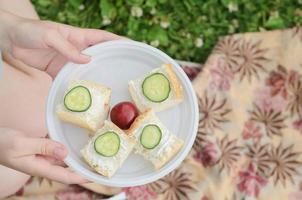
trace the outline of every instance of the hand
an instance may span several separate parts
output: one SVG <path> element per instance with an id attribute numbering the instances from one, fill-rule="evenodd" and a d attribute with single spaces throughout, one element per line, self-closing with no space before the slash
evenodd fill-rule
<path id="1" fill-rule="evenodd" d="M 52 76 L 55 76 L 64 64 L 68 61 L 82 64 L 90 62 L 90 57 L 81 53 L 80 51 L 94 44 L 111 40 L 121 39 L 121 37 L 105 31 L 94 29 L 83 29 L 57 23 L 52 22 L 27 19 L 23 18 L 4 12 L 0 10 L 0 42 L 1 40 L 0 48 L 5 52 L 7 52 L 14 57 L 31 66 L 47 72 Z"/>
<path id="2" fill-rule="evenodd" d="M 61 144 L 52 140 L 43 138 L 37 138 L 25 137 L 24 134 L 14 130 L 4 128 L 0 128 L 0 164 L 5 166 L 25 173 L 30 175 L 43 177 L 60 182 L 67 184 L 76 184 L 88 182 L 85 179 L 63 167 L 64 165 L 63 160 L 67 155 L 68 153 L 65 147 Z"/>

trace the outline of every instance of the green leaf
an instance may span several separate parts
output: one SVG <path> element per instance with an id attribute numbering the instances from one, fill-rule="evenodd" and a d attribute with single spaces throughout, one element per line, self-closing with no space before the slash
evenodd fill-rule
<path id="1" fill-rule="evenodd" d="M 163 4 L 167 2 L 167 0 L 158 0 L 159 3 Z"/>
<path id="2" fill-rule="evenodd" d="M 97 17 L 93 18 L 93 20 L 91 22 L 89 27 L 92 28 L 100 28 L 101 26 L 101 24 L 102 22 L 100 17 Z"/>
<path id="3" fill-rule="evenodd" d="M 283 19 L 281 17 L 277 17 L 275 18 L 269 18 L 269 20 L 265 22 L 264 26 L 269 29 L 274 29 L 283 28 L 285 27 Z"/>
<path id="4" fill-rule="evenodd" d="M 51 5 L 52 3 L 52 1 L 50 0 L 38 0 L 37 3 L 41 6 L 45 7 Z"/>
<path id="5" fill-rule="evenodd" d="M 221 0 L 221 2 L 225 7 L 229 7 L 227 6 L 231 3 L 238 4 L 238 0 Z"/>
<path id="6" fill-rule="evenodd" d="M 129 17 L 128 26 L 128 30 L 130 31 L 128 31 L 130 34 L 131 35 L 137 31 L 139 30 L 139 22 L 136 18 L 132 17 L 130 19 Z"/>
<path id="7" fill-rule="evenodd" d="M 128 18 L 129 14 L 129 11 L 125 8 L 127 7 L 122 6 L 124 7 L 119 8 L 118 11 L 117 17 L 123 19 L 124 20 Z"/>
<path id="8" fill-rule="evenodd" d="M 79 7 L 83 2 L 83 0 L 68 0 L 68 1 L 74 8 L 78 9 Z"/>
<path id="9" fill-rule="evenodd" d="M 117 11 L 115 7 L 111 2 L 112 1 L 106 0 L 100 0 L 100 4 L 99 4 L 101 12 L 102 17 L 106 17 L 112 20 L 113 19 L 116 17 L 117 13 Z"/>
<path id="10" fill-rule="evenodd" d="M 144 0 L 127 0 L 127 2 L 126 0 L 127 4 L 131 5 L 135 5 L 138 6 L 143 4 Z"/>
<path id="11" fill-rule="evenodd" d="M 147 6 L 153 8 L 157 5 L 157 0 L 147 0 L 145 4 Z"/>
<path id="12" fill-rule="evenodd" d="M 157 47 L 170 54 L 174 58 L 192 60 L 190 61 L 204 62 L 217 42 L 217 38 L 233 33 L 241 33 L 253 31 L 259 31 L 260 28 L 271 29 L 291 27 L 295 26 L 302 25 L 301 3 L 297 3 L 297 0 L 277 0 L 273 1 L 261 0 L 209 0 L 205 1 L 199 0 L 95 0 L 69 0 L 65 1 L 61 0 L 31 0 L 35 7 L 41 19 L 50 20 L 88 28 L 99 28 L 129 37 L 135 40 L 150 42 L 157 40 L 161 44 Z M 130 11 L 132 6 L 138 6 L 143 9 L 143 17 L 132 17 Z M 201 48 L 197 48 L 194 43 L 195 39 L 201 37 L 203 38 L 204 44 Z M 236 12 L 229 12 L 229 8 L 230 3 L 237 4 L 239 10 Z M 160 26 L 161 21 L 168 21 L 170 25 L 165 29 Z M 104 26 L 102 24 L 104 17 L 109 18 L 111 24 Z M 84 4 L 84 10 L 79 9 L 80 4 Z"/>
<path id="13" fill-rule="evenodd" d="M 167 46 L 169 42 L 168 35 L 166 31 L 160 27 L 159 26 L 155 26 L 153 27 L 152 27 L 147 36 L 147 39 L 149 42 L 157 40 L 159 41 L 160 45 L 165 46 Z"/>

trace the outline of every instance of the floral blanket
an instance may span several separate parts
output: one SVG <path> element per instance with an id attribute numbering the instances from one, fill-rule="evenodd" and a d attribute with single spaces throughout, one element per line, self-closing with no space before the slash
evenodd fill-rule
<path id="1" fill-rule="evenodd" d="M 302 159 L 302 37 L 302 27 L 297 27 L 292 29 L 272 32 L 239 34 L 222 38 L 217 44 L 202 71 L 194 81 L 194 85 L 199 98 L 200 120 L 198 136 L 194 148 L 196 158 L 201 161 L 205 171 L 204 178 L 198 188 L 203 192 L 203 199 L 212 199 L 216 200 L 229 199 L 245 199 L 302 200 L 302 179 L 301 175 Z"/>
<path id="2" fill-rule="evenodd" d="M 177 169 L 158 181 L 142 186 L 126 188 L 109 188 L 93 184 L 81 186 L 67 186 L 52 182 L 43 181 L 39 185 L 47 184 L 48 188 L 53 188 L 50 192 L 35 193 L 33 189 L 29 194 L 29 189 L 34 182 L 38 182 L 37 178 L 19 192 L 23 197 L 14 196 L 10 199 L 103 199 L 122 192 L 123 196 L 118 199 L 143 200 L 155 199 L 172 200 L 250 200 L 254 199 L 265 200 L 271 199 L 276 200 L 302 200 L 302 59 L 302 26 L 291 29 L 268 32 L 239 34 L 225 37 L 219 41 L 202 69 L 193 82 L 198 97 L 200 116 L 198 134 L 192 150 L 186 159 Z M 192 80 L 198 72 L 197 68 L 189 67 L 193 64 L 181 63 Z"/>

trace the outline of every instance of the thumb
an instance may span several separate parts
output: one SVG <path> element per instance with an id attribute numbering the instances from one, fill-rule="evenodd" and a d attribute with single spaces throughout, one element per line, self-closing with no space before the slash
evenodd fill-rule
<path id="1" fill-rule="evenodd" d="M 57 142 L 50 139 L 42 138 L 26 138 L 24 142 L 24 145 L 25 153 L 30 154 L 36 154 L 45 155 L 49 156 L 54 157 L 59 160 L 63 160 L 67 155 L 68 154 L 67 150 L 63 144 Z"/>

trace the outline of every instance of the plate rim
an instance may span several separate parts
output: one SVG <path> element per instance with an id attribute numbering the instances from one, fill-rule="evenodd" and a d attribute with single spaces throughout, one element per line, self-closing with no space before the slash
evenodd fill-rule
<path id="1" fill-rule="evenodd" d="M 189 153 L 192 148 L 194 142 L 197 134 L 199 115 L 199 110 L 198 106 L 196 93 L 191 82 L 185 73 L 176 61 L 166 54 L 160 50 L 144 43 L 126 39 L 121 39 L 123 40 L 118 40 L 103 42 L 90 47 L 82 51 L 83 54 L 93 55 L 97 54 L 96 49 L 103 48 L 114 45 L 126 45 L 137 46 L 137 47 L 152 51 L 162 57 L 165 57 L 173 66 L 177 71 L 179 78 L 182 78 L 188 90 L 189 97 L 192 101 L 193 105 L 190 105 L 195 113 L 191 113 L 193 116 L 192 132 L 190 140 L 186 143 L 184 151 L 180 153 L 175 161 L 171 165 L 155 174 L 153 176 L 147 177 L 143 179 L 134 181 L 129 184 L 118 182 L 113 182 L 112 179 L 105 177 L 103 179 L 95 178 L 91 178 L 86 171 L 86 169 L 78 163 L 69 155 L 63 160 L 70 168 L 85 178 L 91 181 L 101 184 L 114 187 L 131 187 L 146 184 L 157 180 L 168 174 L 179 166 Z M 51 104 L 54 100 L 58 85 L 57 83 L 64 80 L 64 75 L 67 70 L 75 65 L 81 65 L 70 62 L 67 62 L 59 72 L 56 77 L 53 81 L 50 89 L 48 94 L 46 106 L 46 125 L 50 138 L 59 142 L 63 140 L 59 138 L 59 134 L 55 134 L 54 126 L 51 126 L 52 119 L 51 118 L 53 110 L 53 106 Z"/>

